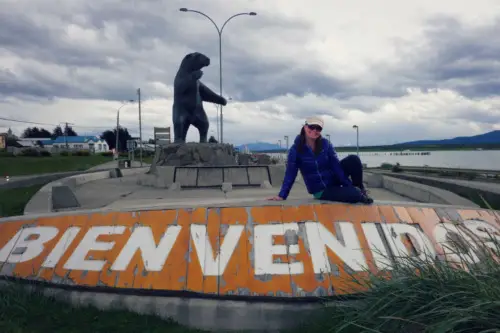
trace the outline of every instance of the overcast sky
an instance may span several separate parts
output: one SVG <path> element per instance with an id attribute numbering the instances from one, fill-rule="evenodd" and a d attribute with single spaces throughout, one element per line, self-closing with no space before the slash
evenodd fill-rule
<path id="1" fill-rule="evenodd" d="M 500 128 L 500 1 L 496 0 L 349 0 L 101 0 L 97 1 L 69 0 L 0 0 L 0 117 L 49 124 L 41 127 L 50 129 L 62 122 L 72 123 L 79 134 L 99 133 L 116 125 L 116 111 L 124 101 L 137 98 L 136 89 L 141 87 L 143 139 L 151 138 L 153 126 L 171 126 L 173 78 L 184 55 L 195 50 L 211 57 L 211 65 L 204 69 L 203 83 L 219 92 L 219 75 L 218 34 L 211 22 L 200 14 L 179 12 L 180 6 L 205 12 L 220 26 L 232 14 L 255 11 L 258 16 L 239 16 L 229 22 L 223 32 L 223 96 L 233 98 L 224 109 L 224 141 L 237 144 L 261 141 L 275 143 L 286 135 L 295 136 L 308 115 L 321 115 L 325 121 L 325 134 L 330 134 L 334 145 L 355 144 L 354 123 L 360 127 L 360 144 L 386 144 L 411 140 L 473 135 Z M 137 136 L 139 127 L 137 103 L 121 108 L 120 123 Z M 216 107 L 206 102 L 205 107 L 211 121 L 210 134 L 217 136 Z M 0 133 L 11 127 L 17 135 L 28 125 L 0 120 Z M 190 127 L 187 140 L 198 140 L 197 129 Z"/>

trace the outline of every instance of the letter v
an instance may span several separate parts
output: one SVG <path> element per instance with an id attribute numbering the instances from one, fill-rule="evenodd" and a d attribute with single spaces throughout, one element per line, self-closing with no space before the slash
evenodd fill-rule
<path id="1" fill-rule="evenodd" d="M 201 267 L 202 272 L 204 276 L 221 276 L 223 273 L 237 245 L 244 227 L 243 225 L 230 225 L 218 252 L 214 260 L 213 255 L 213 248 L 207 234 L 206 225 L 197 225 L 193 224 L 190 229 L 192 238 Z"/>

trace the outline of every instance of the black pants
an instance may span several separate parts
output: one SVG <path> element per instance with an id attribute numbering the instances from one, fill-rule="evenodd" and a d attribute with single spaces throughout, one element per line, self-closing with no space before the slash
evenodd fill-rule
<path id="1" fill-rule="evenodd" d="M 338 181 L 334 182 L 331 186 L 325 189 L 320 199 L 323 200 L 350 203 L 362 202 L 363 196 L 360 190 L 364 190 L 363 179 L 363 169 L 361 159 L 356 155 L 349 155 L 340 161 L 341 167 L 346 177 L 350 178 L 354 186 L 345 187 L 341 187 Z"/>

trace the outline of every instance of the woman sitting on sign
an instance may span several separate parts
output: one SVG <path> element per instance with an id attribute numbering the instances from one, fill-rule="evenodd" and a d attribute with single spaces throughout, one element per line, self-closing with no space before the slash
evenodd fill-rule
<path id="1" fill-rule="evenodd" d="M 368 196 L 363 184 L 363 169 L 361 161 L 357 155 L 349 155 L 340 162 L 333 147 L 329 141 L 320 135 L 323 128 L 323 120 L 317 117 L 313 117 L 308 119 L 289 150 L 285 176 L 279 195 L 268 199 L 271 200 L 286 200 L 297 176 L 298 170 L 300 170 L 307 189 L 316 199 L 349 203 L 360 203 L 369 204 L 373 203 L 373 199 Z"/>

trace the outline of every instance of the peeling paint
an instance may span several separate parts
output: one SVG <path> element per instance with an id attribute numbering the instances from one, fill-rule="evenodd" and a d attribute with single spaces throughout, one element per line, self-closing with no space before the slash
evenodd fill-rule
<path id="1" fill-rule="evenodd" d="M 38 218 L 0 222 L 0 275 L 52 282 L 60 284 L 160 290 L 188 290 L 209 294 L 255 296 L 261 295 L 291 297 L 311 296 L 317 297 L 354 292 L 353 286 L 348 282 L 350 274 L 359 279 L 364 275 L 357 262 L 363 262 L 372 272 L 382 267 L 381 259 L 374 255 L 373 244 L 380 244 L 389 255 L 388 267 L 398 259 L 394 251 L 407 251 L 409 255 L 419 255 L 424 247 L 420 238 L 424 237 L 438 258 L 446 258 L 442 244 L 454 239 L 461 244 L 461 251 L 470 251 L 470 236 L 484 238 L 484 228 L 491 230 L 500 242 L 500 214 L 496 212 L 478 209 L 429 208 L 394 206 L 365 206 L 334 204 L 312 205 L 181 209 L 134 212 L 113 212 Z M 138 240 L 132 247 L 128 242 L 134 232 L 145 231 Z M 113 265 L 125 250 L 134 252 L 121 256 L 120 270 Z M 175 226 L 178 230 L 168 236 L 166 231 Z M 171 236 L 171 245 L 159 244 Z M 71 227 L 76 228 L 71 237 L 67 236 Z M 449 226 L 450 230 L 439 229 L 444 225 Z M 72 256 L 71 265 L 66 266 Z M 484 258 L 478 254 L 477 260 Z"/>

